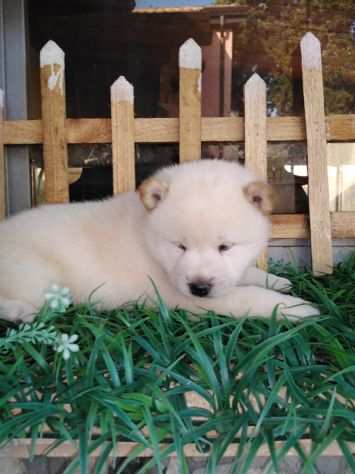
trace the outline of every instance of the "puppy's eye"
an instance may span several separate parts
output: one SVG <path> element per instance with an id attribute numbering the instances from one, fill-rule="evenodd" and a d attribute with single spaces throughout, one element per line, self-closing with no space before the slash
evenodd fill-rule
<path id="1" fill-rule="evenodd" d="M 223 244 L 222 244 L 218 246 L 218 251 L 221 253 L 225 252 L 231 249 L 233 245 Z"/>
<path id="2" fill-rule="evenodd" d="M 180 243 L 178 243 L 176 244 L 178 248 L 184 252 L 187 250 L 187 247 Z"/>

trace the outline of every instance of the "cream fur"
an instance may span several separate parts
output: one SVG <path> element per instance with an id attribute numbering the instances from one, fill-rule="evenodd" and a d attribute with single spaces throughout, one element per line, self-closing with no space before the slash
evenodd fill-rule
<path id="1" fill-rule="evenodd" d="M 206 160 L 163 169 L 153 179 L 155 194 L 151 196 L 148 180 L 139 193 L 130 192 L 105 201 L 45 206 L 21 213 L 0 224 L 0 314 L 3 318 L 32 320 L 34 312 L 43 304 L 45 291 L 52 282 L 69 287 L 76 302 L 86 301 L 95 287 L 94 300 L 104 308 L 112 308 L 140 298 L 154 299 L 154 291 L 149 277 L 153 280 L 169 306 L 180 306 L 197 312 L 208 309 L 238 317 L 247 314 L 269 316 L 276 305 L 282 305 L 282 312 L 289 315 L 304 316 L 317 313 L 316 309 L 297 298 L 257 286 L 266 286 L 268 280 L 277 290 L 287 285 L 287 281 L 264 273 L 251 266 L 268 241 L 271 224 L 265 215 L 248 201 L 244 193 L 245 186 L 257 180 L 254 175 L 236 163 Z M 190 282 L 209 281 L 212 290 L 207 297 L 193 296 L 189 289 Z M 231 246 L 226 252 L 217 250 L 220 245 Z M 157 189 L 165 190 L 157 196 Z M 146 199 L 150 206 L 143 207 Z M 181 250 L 181 245 L 187 247 L 186 251 Z"/>

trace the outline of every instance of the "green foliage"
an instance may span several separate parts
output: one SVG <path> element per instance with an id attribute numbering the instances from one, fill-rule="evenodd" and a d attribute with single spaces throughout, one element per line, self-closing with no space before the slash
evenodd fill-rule
<path id="1" fill-rule="evenodd" d="M 315 34 L 321 42 L 322 50 L 325 102 L 327 114 L 338 114 L 355 113 L 355 55 L 353 54 L 355 37 L 355 3 L 351 0 L 297 0 L 290 2 L 283 2 L 272 0 L 259 1 L 253 0 L 216 0 L 215 4 L 226 5 L 232 4 L 244 8 L 240 19 L 234 28 L 232 99 L 232 109 L 243 115 L 242 88 L 245 81 L 256 71 L 266 82 L 268 87 L 268 109 L 278 115 L 301 114 L 303 109 L 299 43 L 304 34 L 309 31 Z"/>
<path id="2" fill-rule="evenodd" d="M 9 352 L 13 346 L 26 343 L 54 345 L 58 336 L 56 329 L 52 326 L 47 327 L 43 321 L 39 321 L 32 324 L 26 324 L 24 323 L 20 324 L 18 328 L 8 328 L 4 337 L 0 338 L 0 354 L 3 353 Z"/>
<path id="3" fill-rule="evenodd" d="M 181 474 L 189 471 L 183 447 L 191 443 L 208 458 L 206 472 L 212 474 L 231 442 L 239 443 L 233 466 L 234 473 L 247 473 L 261 445 L 266 444 L 270 453 L 270 464 L 267 472 L 278 472 L 278 466 L 290 449 L 295 449 L 304 461 L 304 472 L 314 472 L 317 459 L 331 442 L 337 442 L 350 468 L 355 468 L 349 443 L 355 440 L 355 254 L 335 269 L 334 275 L 316 279 L 309 273 L 290 265 L 275 263 L 273 269 L 293 280 L 295 293 L 317 303 L 322 311 L 320 316 L 294 322 L 285 319 L 277 320 L 274 313 L 269 319 L 245 318 L 237 320 L 212 313 L 193 317 L 184 310 L 169 310 L 159 297 L 156 310 L 138 304 L 108 312 L 98 312 L 92 304 L 69 307 L 65 314 L 54 313 L 44 306 L 34 325 L 17 327 L 1 321 L 0 336 L 14 338 L 7 344 L 0 361 L 0 447 L 16 438 L 31 437 L 33 453 L 39 437 L 48 436 L 54 439 L 53 448 L 66 441 L 77 443 L 77 455 L 65 472 L 69 474 L 80 468 L 82 473 L 88 472 L 88 455 L 99 448 L 95 473 L 104 472 L 118 442 L 129 441 L 136 443 L 136 447 L 127 458 L 116 464 L 117 472 L 124 472 L 125 467 L 136 460 L 145 449 L 150 449 L 153 455 L 138 472 L 143 473 L 155 465 L 158 472 L 163 472 L 163 461 L 173 452 L 177 452 Z M 52 345 L 54 334 L 77 334 L 80 349 L 65 360 Z M 197 393 L 204 403 L 191 406 L 186 403 L 186 394 Z M 312 439 L 311 454 L 306 457 L 302 449 L 301 439 Z M 46 424 L 51 433 L 43 432 Z"/>

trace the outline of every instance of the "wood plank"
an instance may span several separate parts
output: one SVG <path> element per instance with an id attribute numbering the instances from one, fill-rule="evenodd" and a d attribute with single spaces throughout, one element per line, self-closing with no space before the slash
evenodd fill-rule
<path id="1" fill-rule="evenodd" d="M 355 212 L 351 211 L 352 212 L 337 212 L 331 213 L 331 224 L 332 234 L 334 239 L 348 239 L 355 238 Z"/>
<path id="2" fill-rule="evenodd" d="M 292 116 L 288 117 L 267 117 L 267 141 L 304 141 L 306 137 L 305 122 L 304 117 Z"/>
<path id="3" fill-rule="evenodd" d="M 3 454 L 0 453 L 0 457 L 13 458 L 21 458 L 25 459 L 29 457 L 31 443 L 31 439 L 18 439 L 12 443 L 12 445 L 4 449 Z M 69 442 L 65 442 L 49 452 L 46 456 L 51 457 L 61 457 L 68 458 L 78 454 L 78 448 L 73 444 Z M 129 442 L 118 442 L 115 451 L 115 456 L 122 457 L 127 457 L 137 445 L 137 443 Z M 43 455 L 55 439 L 38 439 L 36 444 L 35 455 Z M 188 457 L 205 457 L 211 453 L 203 453 L 197 449 L 195 444 L 187 444 L 184 448 L 185 455 Z M 322 452 L 322 456 L 342 456 L 342 452 L 338 446 L 337 442 L 333 442 Z M 230 443 L 223 457 L 234 457 L 240 444 L 234 443 Z M 304 439 L 299 442 L 307 454 L 312 450 L 312 444 L 310 440 Z M 270 455 L 268 446 L 264 443 L 257 452 L 257 456 L 268 456 Z M 152 457 L 152 450 L 146 449 L 140 453 L 140 457 Z M 275 441 L 275 450 L 281 449 L 284 443 L 283 441 Z M 98 457 L 101 452 L 100 448 L 91 453 L 92 458 Z M 286 456 L 295 456 L 298 454 L 292 449 L 287 452 Z M 355 443 L 348 443 L 348 446 L 351 451 L 355 451 Z M 168 444 L 160 443 L 160 449 L 168 448 Z M 176 452 L 172 452 L 171 457 L 176 457 Z"/>
<path id="4" fill-rule="evenodd" d="M 133 86 L 122 76 L 115 81 L 111 87 L 111 105 L 112 127 L 112 144 L 113 186 L 114 194 L 124 192 L 135 190 L 135 156 L 134 133 L 134 99 Z"/>
<path id="5" fill-rule="evenodd" d="M 302 239 L 309 239 L 309 216 L 304 214 L 284 214 L 282 215 L 272 215 L 272 238 L 279 239 L 287 239 L 291 238 Z M 355 211 L 350 212 L 334 212 L 330 214 L 332 235 L 334 239 L 350 239 L 355 238 Z"/>
<path id="6" fill-rule="evenodd" d="M 331 140 L 338 141 L 355 141 L 355 115 L 338 115 L 331 115 L 327 117 L 326 122 L 326 126 L 327 138 L 330 142 Z"/>
<path id="7" fill-rule="evenodd" d="M 244 129 L 244 117 L 214 117 L 208 118 L 202 118 L 202 142 L 213 142 L 224 141 L 228 142 L 231 141 L 240 142 L 244 141 L 245 132 Z"/>
<path id="8" fill-rule="evenodd" d="M 331 273 L 333 266 L 332 241 L 329 202 L 329 195 L 327 165 L 327 150 L 322 70 L 320 42 L 313 34 L 307 33 L 301 41 L 301 46 L 303 89 L 307 137 L 308 163 L 308 189 L 311 237 L 311 249 L 313 274 Z"/>
<path id="9" fill-rule="evenodd" d="M 71 144 L 78 144 L 111 143 L 112 141 L 111 119 L 104 119 L 100 118 L 98 119 L 92 118 L 94 119 L 67 119 L 66 123 L 67 133 L 67 142 Z"/>
<path id="10" fill-rule="evenodd" d="M 4 120 L 4 143 L 7 145 L 21 145 L 42 144 L 43 142 L 42 120 L 14 120 L 8 121 Z"/>
<path id="11" fill-rule="evenodd" d="M 267 149 L 266 126 L 266 84 L 256 72 L 246 83 L 244 87 L 245 126 L 245 163 L 247 167 L 263 180 L 267 181 Z M 265 249 L 258 258 L 257 263 L 258 267 L 265 270 L 267 269 L 267 250 Z"/>
<path id="12" fill-rule="evenodd" d="M 135 121 L 135 141 L 139 143 L 179 143 L 179 118 L 153 118 L 149 119 L 143 118 L 137 118 Z"/>
<path id="13" fill-rule="evenodd" d="M 65 72 L 64 57 L 64 53 L 54 41 L 49 41 L 42 49 L 40 54 L 41 76 L 42 114 L 43 119 L 42 123 L 43 129 L 43 155 L 45 174 L 45 199 L 47 203 L 60 203 L 69 201 L 68 164 L 68 154 L 67 150 L 65 122 L 66 118 L 66 105 L 64 76 Z"/>
<path id="14" fill-rule="evenodd" d="M 309 220 L 308 215 L 302 214 L 285 214 L 281 215 L 271 215 L 272 225 L 272 238 L 279 239 L 290 239 L 288 238 L 304 239 L 309 238 Z"/>
<path id="15" fill-rule="evenodd" d="M 102 118 L 87 118 L 83 119 L 66 119 L 67 143 L 73 144 L 88 143 L 111 143 L 112 138 L 111 127 L 111 120 Z M 177 143 L 179 139 L 179 122 L 177 118 L 135 118 L 135 142 L 140 143 Z M 203 142 L 244 142 L 244 117 L 203 117 L 201 127 L 201 138 Z M 42 125 L 42 120 L 13 120 L 4 122 L 4 145 L 39 144 L 43 142 Z M 305 132 L 305 122 L 303 117 L 267 117 L 267 141 L 304 141 L 306 137 Z M 327 117 L 327 141 L 355 141 L 355 115 L 332 115 Z"/>
<path id="16" fill-rule="evenodd" d="M 201 79 L 202 57 L 201 49 L 193 39 L 189 39 L 180 47 L 179 54 L 179 75 L 180 79 L 179 100 L 179 156 L 181 162 L 196 160 L 201 158 Z"/>
<path id="17" fill-rule="evenodd" d="M 6 190 L 5 167 L 4 144 L 4 126 L 3 128 L 4 121 L 4 110 L 5 104 L 4 91 L 0 88 L 0 220 L 4 220 L 6 213 Z"/>

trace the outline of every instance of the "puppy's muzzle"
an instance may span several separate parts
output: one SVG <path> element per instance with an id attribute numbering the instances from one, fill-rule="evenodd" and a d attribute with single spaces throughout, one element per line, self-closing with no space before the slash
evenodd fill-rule
<path id="1" fill-rule="evenodd" d="M 192 282 L 188 284 L 191 293 L 192 295 L 200 297 L 204 297 L 208 296 L 212 288 L 212 284 L 208 282 L 204 281 L 195 281 L 197 282 Z"/>

